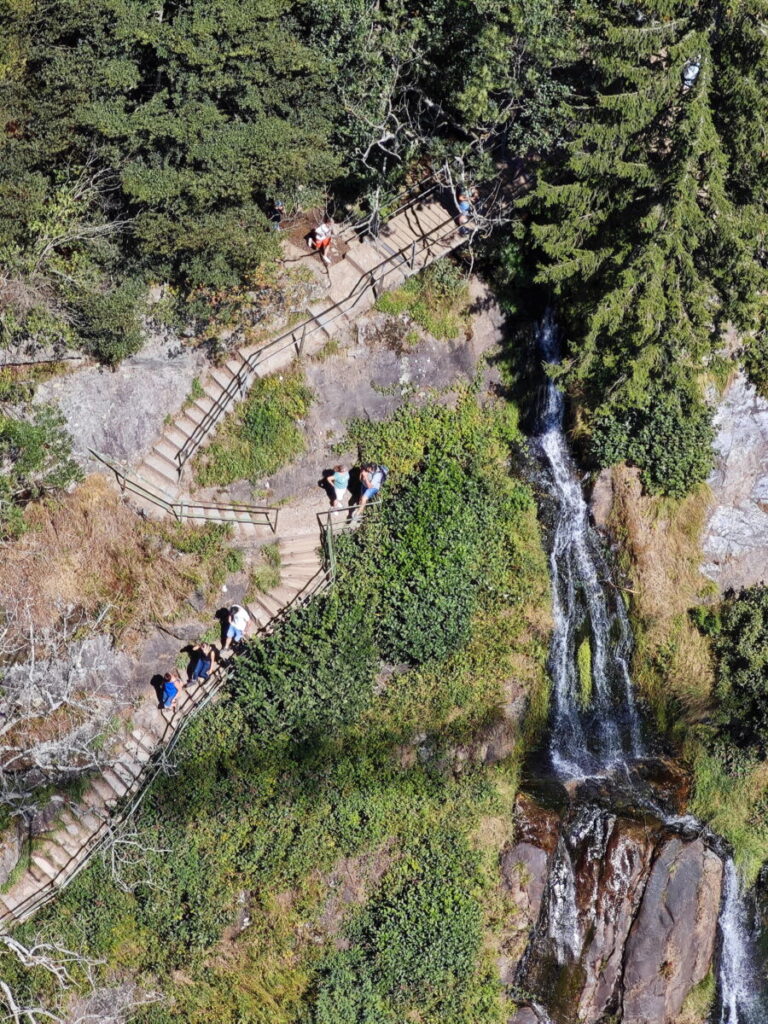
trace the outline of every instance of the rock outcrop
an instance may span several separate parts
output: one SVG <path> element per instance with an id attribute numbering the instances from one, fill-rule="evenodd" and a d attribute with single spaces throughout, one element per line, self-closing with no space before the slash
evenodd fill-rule
<path id="1" fill-rule="evenodd" d="M 571 805 L 546 836 L 528 834 L 504 856 L 502 867 L 516 903 L 524 915 L 539 914 L 531 939 L 514 979 L 520 989 L 531 993 L 546 1009 L 553 1024 L 597 1024 L 616 1015 L 625 1024 L 668 1024 L 680 1011 L 687 994 L 709 971 L 713 956 L 723 874 L 722 860 L 699 839 L 676 834 L 659 820 L 642 813 L 627 817 L 590 802 Z M 522 1009 L 513 1020 L 523 1024 Z"/>
<path id="2" fill-rule="evenodd" d="M 713 496 L 713 503 L 702 540 L 705 563 L 701 570 L 719 585 L 721 590 L 738 589 L 768 580 L 768 400 L 761 398 L 743 375 L 739 374 L 726 391 L 715 416 L 716 439 L 714 444 L 716 464 L 709 481 Z"/>
<path id="3" fill-rule="evenodd" d="M 87 469 L 94 466 L 87 449 L 92 448 L 114 458 L 129 461 L 150 448 L 168 413 L 175 413 L 189 393 L 194 376 L 200 372 L 204 361 L 200 353 L 167 340 L 158 338 L 149 342 L 141 352 L 126 360 L 113 370 L 98 366 L 88 366 L 39 385 L 34 399 L 35 403 L 53 403 L 61 410 L 74 443 L 74 455 Z"/>
<path id="4" fill-rule="evenodd" d="M 680 1012 L 686 994 L 708 974 L 713 954 L 724 866 L 719 857 L 698 840 L 687 842 L 676 836 L 665 840 L 658 853 L 627 943 L 623 985 L 623 1024 L 661 1024 L 672 1019 Z"/>

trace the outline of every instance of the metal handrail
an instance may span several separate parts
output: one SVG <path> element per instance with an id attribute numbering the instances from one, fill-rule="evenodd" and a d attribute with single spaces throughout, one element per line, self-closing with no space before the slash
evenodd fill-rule
<path id="1" fill-rule="evenodd" d="M 216 517 L 220 523 L 264 525 L 270 528 L 273 534 L 277 531 L 279 508 L 271 506 L 258 506 L 241 503 L 225 503 L 190 500 L 174 501 L 146 483 L 141 482 L 113 463 L 105 456 L 89 448 L 90 453 L 113 472 L 123 493 L 127 490 L 137 494 L 161 508 L 181 523 L 186 519 L 194 519 L 214 521 L 214 517 L 206 515 L 204 511 L 197 513 L 193 509 L 212 510 L 220 514 Z M 233 513 L 227 517 L 225 513 Z"/>
<path id="2" fill-rule="evenodd" d="M 300 356 L 307 336 L 323 328 L 337 319 L 355 306 L 363 294 L 371 287 L 375 293 L 378 282 L 376 278 L 386 276 L 380 271 L 404 263 L 413 271 L 416 255 L 441 239 L 436 235 L 450 224 L 452 231 L 455 226 L 455 218 L 452 214 L 443 221 L 411 242 L 392 253 L 362 275 L 345 297 L 273 339 L 250 355 L 242 357 L 241 366 L 175 456 L 180 474 L 185 464 L 237 396 L 244 394 L 259 363 L 266 358 L 270 358 L 286 348 L 295 346 Z M 421 243 L 421 248 L 417 250 L 417 243 Z"/>
<path id="3" fill-rule="evenodd" d="M 438 188 L 445 187 L 436 178 L 433 172 L 413 185 L 405 187 L 398 192 L 388 194 L 376 200 L 376 206 L 366 218 L 348 223 L 344 223 L 336 235 L 336 239 L 343 240 L 350 236 L 363 237 L 368 233 L 366 230 L 372 222 L 379 218 L 381 209 L 386 207 L 390 219 L 422 200 Z M 389 207 L 393 201 L 400 204 L 390 211 Z"/>
<path id="4" fill-rule="evenodd" d="M 323 547 L 328 563 L 328 570 L 335 579 L 336 567 L 336 554 L 334 542 L 335 533 L 351 531 L 361 524 L 361 520 L 351 516 L 360 510 L 359 503 L 343 507 L 334 507 L 316 513 Z M 366 503 L 366 508 L 372 515 L 386 499 L 380 497 Z M 337 518 L 343 512 L 348 516 L 344 519 Z"/>

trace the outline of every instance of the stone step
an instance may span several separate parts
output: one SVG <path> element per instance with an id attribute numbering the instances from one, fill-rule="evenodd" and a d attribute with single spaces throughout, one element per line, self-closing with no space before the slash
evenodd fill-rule
<path id="1" fill-rule="evenodd" d="M 227 364 L 214 368 L 209 375 L 209 379 L 217 382 L 223 390 L 227 389 L 237 374 L 237 370 L 233 371 Z"/>
<path id="2" fill-rule="evenodd" d="M 195 407 L 201 411 L 206 417 L 208 414 L 215 404 L 214 399 L 206 394 L 202 394 L 204 395 L 194 400 Z"/>
<path id="3" fill-rule="evenodd" d="M 282 607 L 288 605 L 300 591 L 302 587 L 292 587 L 281 583 L 280 586 L 274 588 L 269 592 L 269 596 L 275 600 Z"/>
<path id="4" fill-rule="evenodd" d="M 105 806 L 111 806 L 115 804 L 126 789 L 118 782 L 118 789 L 114 788 L 104 775 L 93 779 L 91 783 L 91 788 L 104 802 Z"/>
<path id="5" fill-rule="evenodd" d="M 276 599 L 271 593 L 259 593 L 254 597 L 252 602 L 266 610 L 271 619 L 282 610 L 283 603 Z"/>
<path id="6" fill-rule="evenodd" d="M 30 859 L 30 873 L 34 875 L 40 881 L 46 881 L 55 878 L 59 873 L 60 869 L 45 856 L 37 852 L 32 852 Z"/>
<path id="7" fill-rule="evenodd" d="M 114 761 L 110 769 L 126 787 L 126 791 L 132 790 L 141 776 L 141 765 L 125 751 L 124 755 L 118 760 Z"/>
<path id="8" fill-rule="evenodd" d="M 6 899 L 4 895 L 0 895 L 0 921 L 18 920 L 17 919 L 13 909 L 13 902 L 9 897 L 9 902 L 6 902 Z"/>
<path id="9" fill-rule="evenodd" d="M 151 457 L 151 453 L 141 465 L 136 475 L 139 483 L 146 486 L 152 492 L 157 492 L 157 496 L 166 501 L 172 502 L 178 499 L 179 490 L 177 482 L 164 472 L 160 472 L 149 461 Z"/>
<path id="10" fill-rule="evenodd" d="M 86 807 L 76 807 L 72 804 L 69 810 L 61 817 L 66 819 L 67 826 L 73 825 L 76 831 L 74 834 L 68 826 L 68 830 L 70 834 L 79 836 L 92 834 L 100 829 L 103 823 L 103 818 L 92 810 Z"/>
<path id="11" fill-rule="evenodd" d="M 292 536 L 281 536 L 277 542 L 281 551 L 281 555 L 290 551 L 309 550 L 314 550 L 320 546 L 321 540 L 317 531 L 313 530 L 312 532 L 304 534 L 299 534 Z"/>
<path id="12" fill-rule="evenodd" d="M 41 849 L 41 853 L 54 865 L 60 870 L 66 868 L 70 865 L 72 858 L 72 850 L 69 851 L 53 839 L 49 839 Z"/>
<path id="13" fill-rule="evenodd" d="M 180 446 L 176 444 L 164 433 L 153 446 L 153 450 L 177 469 L 178 465 L 176 459 Z M 180 443 L 183 443 L 184 437 Z"/>
<path id="14" fill-rule="evenodd" d="M 206 413 L 194 403 L 184 406 L 182 413 L 182 418 L 188 419 L 196 428 L 206 417 Z M 191 429 L 188 433 L 192 433 Z"/>
<path id="15" fill-rule="evenodd" d="M 178 463 L 175 459 L 175 452 L 170 455 L 166 452 L 161 451 L 156 443 L 144 459 L 144 466 L 148 465 L 154 468 L 168 478 L 172 486 L 176 487 L 178 483 Z"/>
<path id="16" fill-rule="evenodd" d="M 55 834 L 55 841 L 67 854 L 69 858 L 82 848 L 83 844 L 87 841 L 91 834 L 87 829 L 81 828 L 74 834 L 70 833 L 67 829 L 59 827 Z"/>
<path id="17" fill-rule="evenodd" d="M 172 424 L 166 425 L 161 436 L 163 441 L 167 443 L 176 453 L 180 450 L 188 439 L 189 435 L 180 429 L 176 421 Z"/>

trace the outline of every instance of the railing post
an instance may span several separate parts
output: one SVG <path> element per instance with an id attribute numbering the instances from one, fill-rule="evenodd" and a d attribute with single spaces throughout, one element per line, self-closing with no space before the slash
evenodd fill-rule
<path id="1" fill-rule="evenodd" d="M 298 354 L 299 358 L 302 356 L 304 348 L 307 330 L 307 322 L 305 321 L 302 332 L 300 341 L 298 345 Z"/>
<path id="2" fill-rule="evenodd" d="M 409 262 L 409 266 L 412 271 L 415 265 L 416 251 L 416 239 L 412 243 L 411 250 L 411 254 Z"/>

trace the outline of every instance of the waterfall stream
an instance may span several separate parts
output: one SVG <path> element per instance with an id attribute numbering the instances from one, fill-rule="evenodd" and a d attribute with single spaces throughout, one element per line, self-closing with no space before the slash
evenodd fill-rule
<path id="1" fill-rule="evenodd" d="M 554 625 L 549 661 L 552 684 L 552 709 L 547 751 L 552 773 L 563 783 L 571 784 L 621 775 L 630 788 L 638 806 L 650 810 L 665 825 L 718 839 L 692 817 L 680 818 L 660 806 L 638 777 L 635 768 L 648 755 L 629 670 L 632 634 L 620 590 L 612 582 L 563 431 L 564 395 L 549 379 L 532 441 L 543 462 L 545 484 L 555 508 L 550 557 Z M 587 804 L 579 808 L 559 838 L 550 869 L 539 927 L 547 932 L 532 939 L 519 973 L 524 980 L 532 959 L 545 951 L 560 965 L 587 955 L 576 899 L 573 858 L 601 860 L 616 818 Z M 719 921 L 718 996 L 717 1024 L 766 1024 L 758 1008 L 753 954 L 745 907 L 732 859 L 725 860 L 722 902 Z M 556 325 L 549 313 L 539 327 L 539 347 L 545 363 L 556 365 L 560 357 Z"/>

